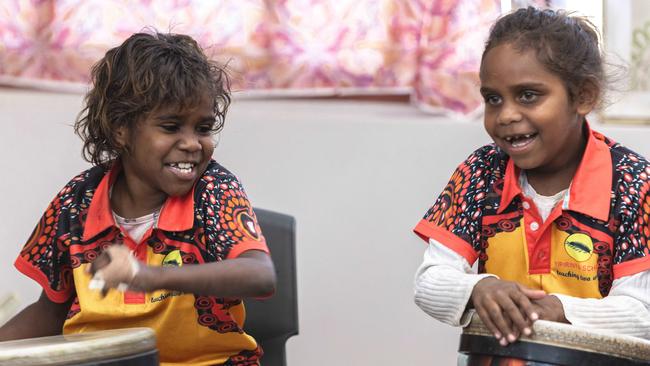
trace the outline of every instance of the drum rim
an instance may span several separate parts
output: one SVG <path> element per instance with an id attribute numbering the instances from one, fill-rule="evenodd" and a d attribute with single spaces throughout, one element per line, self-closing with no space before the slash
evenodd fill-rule
<path id="1" fill-rule="evenodd" d="M 568 348 L 627 359 L 645 361 L 650 360 L 650 341 L 627 335 L 609 333 L 601 330 L 593 329 L 588 329 L 566 324 L 542 320 L 539 320 L 533 323 L 533 335 L 529 336 L 521 335 L 520 340 L 530 343 L 541 344 L 564 348 Z M 463 329 L 462 334 L 491 337 L 495 338 L 483 323 L 475 311 L 472 311 L 465 316 L 471 317 L 469 324 Z M 560 336 L 556 332 L 562 330 L 566 331 Z M 588 342 L 577 342 L 577 339 L 588 340 Z"/>
<path id="2" fill-rule="evenodd" d="M 116 358 L 149 351 L 156 350 L 155 332 L 149 328 L 138 327 L 140 328 L 126 328 L 35 338 L 26 339 L 4 342 L 0 342 L 0 365 L 10 364 L 15 365 L 34 365 L 36 361 L 41 365 L 53 365 L 66 364 L 72 362 L 87 362 L 109 358 Z M 43 342 L 51 341 L 55 343 L 36 344 L 37 340 Z M 93 353 L 89 358 L 89 352 Z"/>
<path id="3" fill-rule="evenodd" d="M 645 366 L 650 365 L 647 360 L 642 360 L 618 357 L 614 355 L 605 354 L 546 344 L 529 342 L 524 340 L 516 342 L 505 347 L 501 346 L 496 338 L 486 336 L 478 335 L 462 334 L 458 352 L 470 355 L 476 355 L 509 359 L 525 360 L 546 365 L 569 366 L 579 365 L 600 366 L 608 366 L 612 365 L 623 366 Z M 494 364 L 494 358 L 491 363 Z"/>

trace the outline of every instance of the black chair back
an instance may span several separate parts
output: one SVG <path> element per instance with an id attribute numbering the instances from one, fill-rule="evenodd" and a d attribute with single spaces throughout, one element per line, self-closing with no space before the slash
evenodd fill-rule
<path id="1" fill-rule="evenodd" d="M 265 366 L 286 366 L 285 344 L 287 339 L 298 334 L 298 313 L 295 248 L 295 219 L 291 216 L 263 209 L 255 208 L 254 210 L 270 251 L 275 267 L 277 279 L 276 291 L 274 295 L 267 299 L 249 299 L 245 300 L 246 312 L 245 331 L 256 339 L 262 347 L 264 354 L 261 363 Z"/>

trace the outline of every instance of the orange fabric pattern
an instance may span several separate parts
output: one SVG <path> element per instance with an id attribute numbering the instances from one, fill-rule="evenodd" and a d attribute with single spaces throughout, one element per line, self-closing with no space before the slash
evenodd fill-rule
<path id="1" fill-rule="evenodd" d="M 241 300 L 189 294 L 165 290 L 143 293 L 110 291 L 106 298 L 101 298 L 99 292 L 89 290 L 90 275 L 84 270 L 108 246 L 122 243 L 131 249 L 138 260 L 152 266 L 175 266 L 196 265 L 233 258 L 248 250 L 268 250 L 251 206 L 237 178 L 213 160 L 190 193 L 183 197 L 169 197 L 163 206 L 157 224 L 137 243 L 123 233 L 113 220 L 109 198 L 110 187 L 120 169 L 117 165 L 108 172 L 100 167 L 95 167 L 72 179 L 51 203 L 15 262 L 18 269 L 38 282 L 52 301 L 61 302 L 74 298 L 63 330 L 64 334 L 119 328 L 144 326 L 155 329 L 162 364 L 231 365 L 257 365 L 262 352 L 253 339 L 242 330 L 246 311 Z"/>
<path id="2" fill-rule="evenodd" d="M 545 221 L 540 216 L 533 200 L 523 195 L 519 182 L 520 171 L 506 155 L 494 145 L 487 145 L 477 150 L 457 168 L 445 189 L 414 230 L 423 240 L 435 239 L 465 257 L 471 265 L 478 259 L 479 273 L 493 273 L 505 279 L 550 292 L 585 298 L 599 298 L 607 295 L 614 279 L 650 269 L 650 258 L 648 249 L 650 216 L 650 163 L 639 155 L 588 128 L 589 137 L 585 152 L 566 197 L 554 209 Z"/>

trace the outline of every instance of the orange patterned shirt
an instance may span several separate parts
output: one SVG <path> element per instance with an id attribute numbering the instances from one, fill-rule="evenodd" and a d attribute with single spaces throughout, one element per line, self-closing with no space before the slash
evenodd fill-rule
<path id="1" fill-rule="evenodd" d="M 424 240 L 434 239 L 463 256 L 471 265 L 478 259 L 478 272 L 495 274 L 503 279 L 519 282 L 529 287 L 582 298 L 601 298 L 608 294 L 614 279 L 642 272 L 650 268 L 649 242 L 650 236 L 650 165 L 646 159 L 592 130 L 586 125 L 588 136 L 586 148 L 567 195 L 551 212 L 546 221 L 542 220 L 533 200 L 523 195 L 519 182 L 520 171 L 506 154 L 493 144 L 478 149 L 456 169 L 445 189 L 414 230 Z"/>
<path id="2" fill-rule="evenodd" d="M 261 352 L 254 339 L 242 330 L 245 312 L 242 300 L 188 294 L 164 290 L 146 293 L 110 291 L 105 299 L 87 287 L 91 276 L 84 271 L 106 246 L 120 243 L 127 245 L 141 262 L 154 266 L 173 266 L 196 265 L 233 258 L 250 249 L 269 252 L 254 213 L 241 185 L 235 176 L 213 160 L 190 193 L 182 197 L 169 197 L 162 208 L 157 222 L 137 244 L 116 225 L 110 208 L 109 191 L 120 169 L 117 163 L 109 172 L 100 167 L 94 167 L 73 178 L 58 194 L 48 207 L 14 264 L 20 271 L 37 281 L 51 300 L 60 303 L 74 299 L 63 328 L 63 334 L 129 327 L 149 327 L 155 330 L 162 364 L 225 365 L 257 365 Z"/>

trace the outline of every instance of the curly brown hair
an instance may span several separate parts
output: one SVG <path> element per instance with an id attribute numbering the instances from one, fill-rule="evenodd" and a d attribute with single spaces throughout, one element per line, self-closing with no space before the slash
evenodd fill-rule
<path id="1" fill-rule="evenodd" d="M 592 83 L 601 95 L 605 85 L 604 61 L 598 44 L 599 34 L 595 26 L 586 18 L 573 15 L 563 10 L 543 10 L 532 7 L 518 9 L 500 18 L 492 27 L 483 54 L 483 59 L 489 50 L 504 43 L 509 43 L 522 52 L 534 48 L 538 60 L 552 72 L 558 75 L 564 82 L 571 100 L 575 100 L 579 92 L 586 82 Z"/>
<path id="2" fill-rule="evenodd" d="M 214 134 L 222 129 L 226 113 L 231 101 L 230 92 L 230 81 L 224 66 L 210 60 L 195 40 L 187 35 L 151 31 L 150 33 L 135 33 L 120 45 L 107 51 L 104 57 L 93 66 L 91 74 L 93 88 L 85 95 L 85 104 L 74 124 L 75 133 L 84 141 L 82 154 L 84 159 L 96 165 L 103 165 L 119 157 L 127 148 L 116 141 L 115 131 L 125 126 L 129 132 L 136 128 L 139 121 L 161 106 L 176 105 L 180 108 L 190 108 L 196 105 L 207 95 L 214 101 L 214 112 L 216 120 L 213 130 Z"/>

